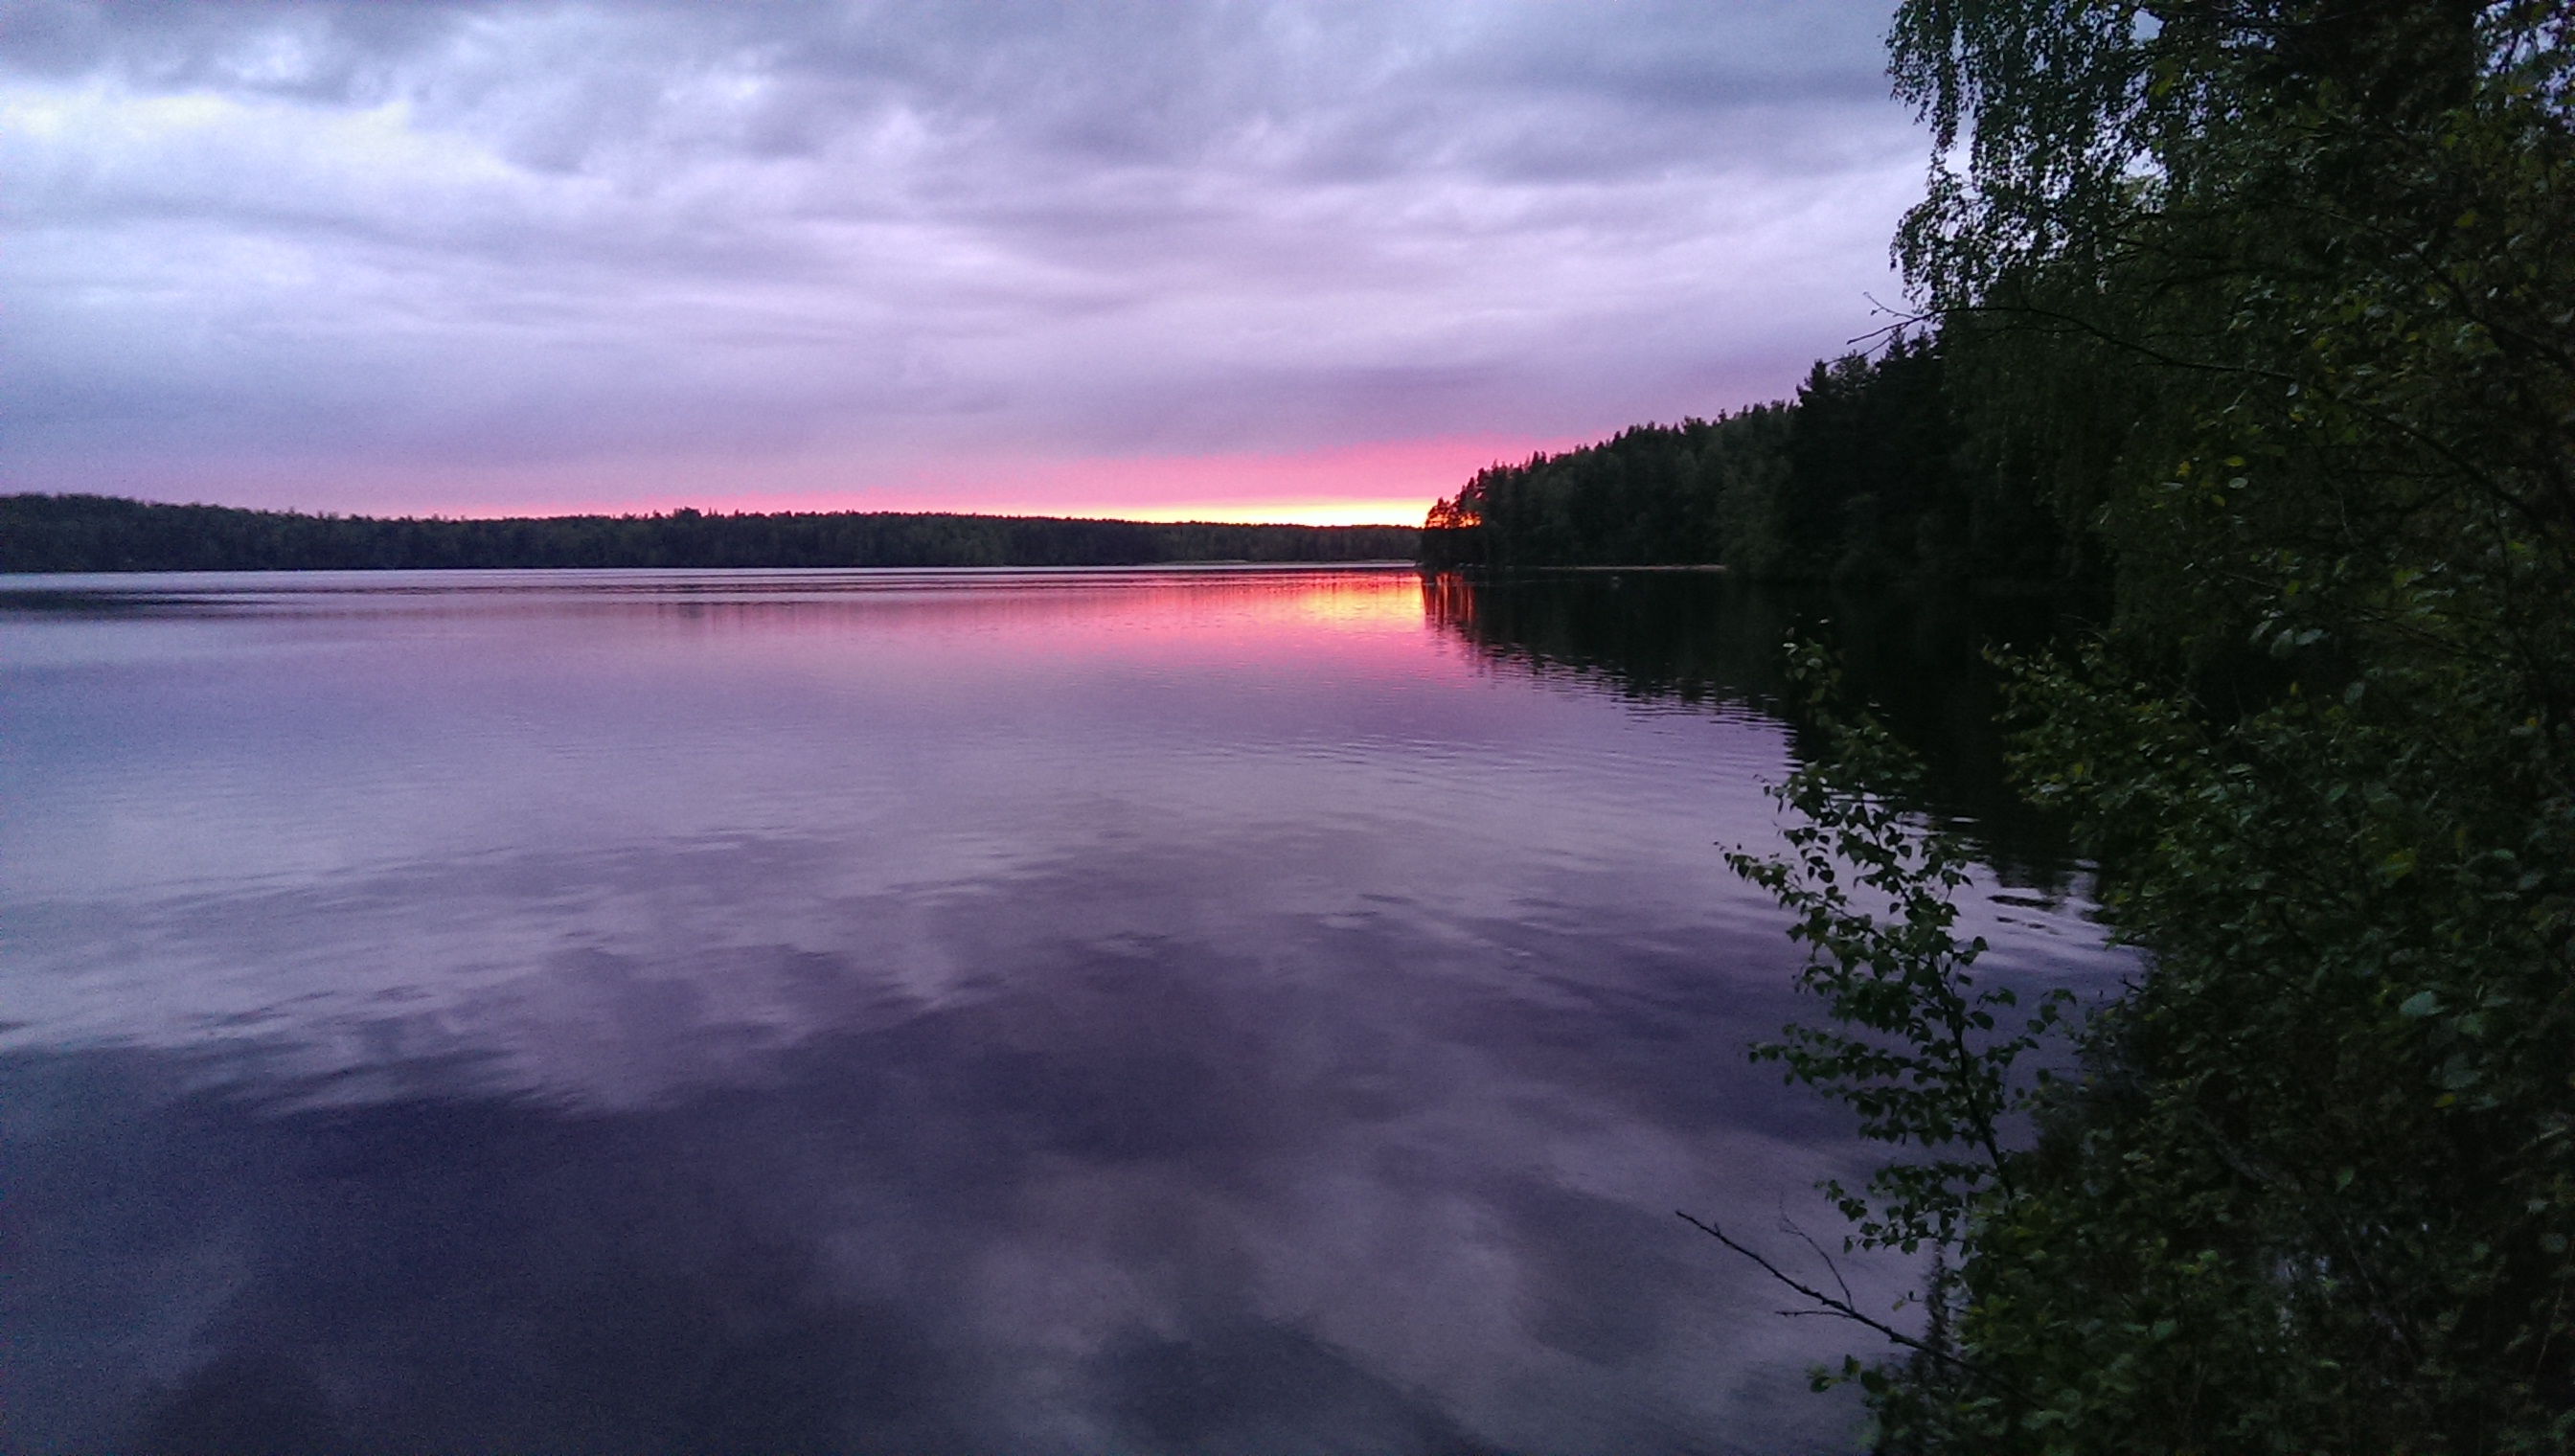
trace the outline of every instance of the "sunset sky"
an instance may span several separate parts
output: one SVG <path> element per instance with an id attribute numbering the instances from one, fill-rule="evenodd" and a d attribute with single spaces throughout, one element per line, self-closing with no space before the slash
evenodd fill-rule
<path id="1" fill-rule="evenodd" d="M 1784 395 L 1812 360 L 1885 323 L 1887 235 L 1924 175 L 1924 141 L 1883 80 L 1881 3 L 70 3 L 0 2 L 0 488 L 375 514 L 489 515 L 576 510 L 937 510 L 1205 519 L 1409 522 L 1481 464 Z"/>

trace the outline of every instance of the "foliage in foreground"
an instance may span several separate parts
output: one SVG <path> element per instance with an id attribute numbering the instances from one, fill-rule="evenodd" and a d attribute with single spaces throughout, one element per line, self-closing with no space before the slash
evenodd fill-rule
<path id="1" fill-rule="evenodd" d="M 1896 74 L 1964 172 L 1941 171 L 1898 243 L 1990 448 L 2031 459 L 2119 565 L 2115 622 L 2087 653 L 2017 666 L 2023 782 L 2073 815 L 2099 858 L 2106 921 L 2145 956 L 2137 982 L 2081 1031 L 2082 1079 L 2044 1089 L 2032 1145 L 1903 1161 L 1858 1200 L 1859 1238 L 1882 1242 L 1912 1208 L 1954 1209 L 1921 1229 L 1942 1255 L 1927 1349 L 1864 1376 L 1889 1451 L 2511 1452 L 2575 1448 L 2575 14 L 2562 5 L 2243 0 L 2137 5 L 2074 0 L 1910 0 L 1896 22 Z M 1858 909 L 1793 899 L 1830 991 L 1836 975 L 1965 994 L 1967 955 L 1933 913 L 1906 910 L 1920 937 L 1876 944 Z M 1972 1060 L 1928 1069 L 1827 1056 L 1789 1070 L 1861 1107 L 1895 1094 L 1972 1110 L 1996 1083 Z M 1824 837 L 1885 831 L 1865 790 L 1827 780 L 1797 804 Z M 1949 1033 L 1831 1000 L 1839 1032 L 1929 1054 Z M 1949 889 L 1936 854 L 1895 863 L 1878 885 L 1900 905 Z"/>

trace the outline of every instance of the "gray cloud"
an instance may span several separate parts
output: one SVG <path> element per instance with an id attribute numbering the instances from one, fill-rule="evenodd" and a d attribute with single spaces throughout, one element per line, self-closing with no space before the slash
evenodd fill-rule
<path id="1" fill-rule="evenodd" d="M 10 4 L 0 82 L 0 169 L 8 173 L 0 323 L 14 366 L 0 382 L 0 471 L 24 488 L 280 481 L 269 492 L 336 507 L 472 505 L 442 470 L 499 472 L 522 497 L 570 465 L 677 453 L 838 463 L 838 480 L 965 459 L 1274 454 L 1429 436 L 1561 437 L 1780 393 L 1806 361 L 1869 325 L 1863 291 L 1884 286 L 1884 236 L 1919 171 L 1919 144 L 1884 88 L 1877 4 L 1273 5 L 1208 2 L 1149 5 Z M 313 483 L 393 474 L 410 481 L 400 501 Z"/>

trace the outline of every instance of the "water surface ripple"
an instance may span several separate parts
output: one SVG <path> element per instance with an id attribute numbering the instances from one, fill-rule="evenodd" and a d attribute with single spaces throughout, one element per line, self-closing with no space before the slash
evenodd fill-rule
<path id="1" fill-rule="evenodd" d="M 1504 660 L 1458 625 L 1455 591 L 1402 570 L 1024 573 L 499 573 L 0 579 L 0 1174 L 10 1274 L 0 1285 L 0 1444 L 11 1450 L 1311 1452 L 1847 1449 L 1852 1407 L 1804 1393 L 1801 1369 L 1853 1346 L 1842 1330 L 1774 1318 L 1775 1296 L 1671 1215 L 1684 1206 L 1766 1231 L 1782 1212 L 1833 1231 L 1808 1184 L 1860 1160 L 1841 1120 L 1746 1064 L 1741 1047 L 1793 1013 L 1780 914 L 1725 873 L 1718 843 L 1767 843 L 1789 734 L 1740 695 L 1661 696 Z M 2104 972 L 2073 910 L 1977 906 L 2003 969 L 2033 976 Z"/>

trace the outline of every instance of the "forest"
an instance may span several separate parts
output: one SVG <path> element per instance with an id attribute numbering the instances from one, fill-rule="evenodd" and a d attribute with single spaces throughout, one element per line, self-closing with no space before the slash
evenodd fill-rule
<path id="1" fill-rule="evenodd" d="M 0 572 L 58 572 L 569 568 L 1079 567 L 1221 562 L 1317 563 L 1413 559 L 1418 531 L 1390 526 L 1318 527 L 879 513 L 705 514 L 687 508 L 662 515 L 489 519 L 380 519 L 139 502 L 104 496 L 0 496 Z"/>
<path id="2" fill-rule="evenodd" d="M 2096 582 L 2093 546 L 2025 457 L 1975 430 L 1952 393 L 1938 333 L 1897 325 L 1875 349 L 1816 363 L 1792 399 L 1677 425 L 1640 425 L 1593 446 L 1491 467 L 1431 510 L 1420 548 L 1431 567 L 1631 567 L 1635 565 L 1721 565 L 1742 578 L 1987 591 L 2074 591 Z"/>
<path id="3" fill-rule="evenodd" d="M 1934 581 L 2087 575 L 2105 594 L 2081 634 L 2054 648 L 1999 655 L 2018 791 L 2063 815 L 2095 867 L 2100 920 L 2140 957 L 2127 984 L 2091 1002 L 2024 998 L 1983 972 L 1955 905 L 1980 872 L 1969 847 L 1912 811 L 1924 765 L 1844 677 L 1821 632 L 1789 652 L 1820 750 L 1778 787 L 1788 848 L 1728 859 L 1788 911 L 1814 1013 L 1751 1052 L 1846 1109 L 1890 1158 L 1862 1181 L 1824 1185 L 1854 1247 L 1922 1257 L 1928 1277 L 1902 1313 L 1854 1306 L 1815 1245 L 1691 1220 L 1766 1272 L 1790 1306 L 1846 1320 L 1877 1352 L 1815 1377 L 1863 1389 L 1881 1452 L 2527 1452 L 2575 1450 L 2575 12 L 2563 4 L 2406 0 L 1905 0 L 1891 32 L 1892 76 L 1930 129 L 1932 184 L 1895 239 L 1916 310 L 1904 341 L 1815 371 L 1795 402 L 1487 472 L 1434 515 L 1431 552 L 1501 566 L 1646 552 L 1778 575 Z M 1591 497 L 1652 499 L 1630 535 Z"/>
<path id="4" fill-rule="evenodd" d="M 1596 445 L 1484 470 L 1430 512 L 1421 548 L 1428 565 L 1504 570 L 1580 566 L 1708 564 L 1757 580 L 2032 588 L 2081 584 L 2095 566 L 2085 534 L 2071 525 L 2021 452 L 1998 447 L 1969 426 L 1954 398 L 1937 333 L 1896 326 L 1874 350 L 1817 363 L 1791 399 L 1673 426 L 1641 425 Z"/>

